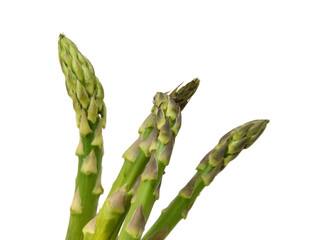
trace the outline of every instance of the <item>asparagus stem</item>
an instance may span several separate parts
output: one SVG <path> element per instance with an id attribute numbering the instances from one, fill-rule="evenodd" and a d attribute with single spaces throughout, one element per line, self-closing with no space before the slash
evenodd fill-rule
<path id="1" fill-rule="evenodd" d="M 166 114 L 166 120 L 163 120 L 163 125 L 161 126 L 156 149 L 153 153 L 141 176 L 141 181 L 135 197 L 132 203 L 128 213 L 125 219 L 123 227 L 120 233 L 119 240 L 134 239 L 139 239 L 145 227 L 145 223 L 148 219 L 154 203 L 159 198 L 159 189 L 164 171 L 169 162 L 174 144 L 174 137 L 171 129 L 178 114 L 180 117 L 180 109 L 176 105 L 175 101 L 170 97 Z M 142 221 L 140 225 L 132 224 L 140 221 Z M 141 219 L 145 219 L 144 223 Z M 142 215 L 138 214 L 142 212 Z M 171 111 L 167 110 L 171 109 Z"/>
<path id="2" fill-rule="evenodd" d="M 243 150 L 251 146 L 264 131 L 269 120 L 256 120 L 245 124 L 234 129 L 222 137 L 217 146 L 208 154 L 201 161 L 197 168 L 197 172 L 187 184 L 179 193 L 166 209 L 163 210 L 160 216 L 157 220 L 144 236 L 141 240 L 164 240 L 181 219 L 186 219 L 188 212 L 203 189 L 211 183 L 216 175 L 222 171 L 228 164 L 231 161 Z"/>
<path id="3" fill-rule="evenodd" d="M 126 191 L 125 212 L 119 215 L 113 215 L 114 219 L 113 223 L 107 224 L 108 219 L 112 217 L 106 200 L 99 212 L 96 227 L 94 240 L 106 240 L 111 239 L 115 240 L 122 225 L 124 219 L 130 207 L 131 199 L 134 195 L 133 186 L 145 167 L 151 156 L 152 152 L 156 149 L 157 145 L 159 130 L 161 126 L 155 126 L 164 124 L 165 119 L 160 116 L 162 114 L 167 116 L 168 102 L 170 96 L 162 93 L 157 93 L 154 99 L 154 106 L 151 113 L 140 127 L 139 132 L 140 136 L 129 148 L 123 155 L 124 163 L 108 195 L 108 199 L 113 194 L 120 189 L 125 189 Z M 198 87 L 199 83 L 199 79 L 195 79 L 177 91 L 177 88 L 171 93 L 176 103 L 180 103 L 183 109 L 190 98 L 194 94 Z M 181 122 L 181 115 L 177 113 L 176 118 L 172 122 L 172 131 L 175 137 L 179 130 Z M 175 104 L 177 109 L 180 104 Z M 173 112 L 169 109 L 169 114 Z"/>
<path id="4" fill-rule="evenodd" d="M 106 112 L 103 100 L 104 96 L 103 89 L 100 82 L 95 75 L 93 67 L 89 61 L 82 54 L 71 40 L 61 34 L 59 37 L 58 45 L 59 59 L 62 70 L 65 76 L 65 82 L 68 95 L 73 99 L 73 106 L 76 113 L 76 120 L 80 135 L 80 141 L 76 151 L 79 161 L 74 196 L 70 210 L 70 218 L 66 238 L 68 240 L 83 240 L 82 228 L 96 215 L 98 200 L 103 191 L 101 184 L 101 166 L 103 151 L 103 147 L 102 130 L 105 126 Z"/>

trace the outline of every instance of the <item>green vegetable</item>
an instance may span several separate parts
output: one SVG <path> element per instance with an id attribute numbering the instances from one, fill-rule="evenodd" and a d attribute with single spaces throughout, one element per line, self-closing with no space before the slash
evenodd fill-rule
<path id="1" fill-rule="evenodd" d="M 120 233 L 119 240 L 128 239 L 139 239 L 143 232 L 145 224 L 148 218 L 155 201 L 158 199 L 161 181 L 165 168 L 169 163 L 174 143 L 175 134 L 170 129 L 175 125 L 181 126 L 175 122 L 180 116 L 180 109 L 172 98 L 169 97 L 167 109 L 164 114 L 162 109 L 158 109 L 156 112 L 157 120 L 158 137 L 156 146 L 151 155 L 150 159 L 141 175 L 141 180 L 136 194 L 133 199 L 128 213 L 125 219 L 123 227 Z M 138 227 L 137 223 L 143 223 Z M 142 219 L 146 220 L 143 222 L 140 220 Z"/>
<path id="2" fill-rule="evenodd" d="M 163 210 L 160 216 L 157 220 L 144 236 L 141 240 L 164 240 L 181 219 L 185 219 L 194 202 L 202 190 L 212 182 L 216 175 L 222 171 L 228 164 L 231 161 L 239 155 L 242 150 L 251 146 L 265 130 L 268 120 L 256 120 L 245 124 L 234 129 L 223 136 L 216 147 L 207 154 L 200 163 L 197 168 L 197 172 L 166 209 Z M 136 224 L 138 230 L 144 224 L 143 217 L 140 223 Z"/>
<path id="3" fill-rule="evenodd" d="M 79 160 L 75 188 L 74 197 L 70 209 L 70 217 L 68 229 L 66 237 L 67 240 L 83 240 L 82 228 L 96 215 L 98 200 L 103 191 L 101 184 L 101 165 L 103 153 L 103 145 L 102 130 L 105 126 L 106 118 L 106 112 L 105 105 L 103 101 L 104 95 L 103 89 L 101 84 L 95 75 L 93 67 L 86 57 L 81 53 L 73 42 L 63 35 L 60 35 L 58 43 L 59 60 L 65 77 L 65 82 L 68 95 L 73 99 L 73 106 L 76 113 L 76 120 L 80 135 L 80 140 L 76 152 Z"/>
<path id="4" fill-rule="evenodd" d="M 76 115 L 76 122 L 79 129 L 80 140 L 75 152 L 79 160 L 73 200 L 70 209 L 70 218 L 67 232 L 66 240 L 164 240 L 182 218 L 184 220 L 202 190 L 212 182 L 217 174 L 221 172 L 228 164 L 239 155 L 242 150 L 251 146 L 264 131 L 269 121 L 265 120 L 257 120 L 249 122 L 232 130 L 223 136 L 215 147 L 204 157 L 196 168 L 197 172 L 169 205 L 142 238 L 149 217 L 155 202 L 159 197 L 159 192 L 166 166 L 169 164 L 176 137 L 181 127 L 181 112 L 199 87 L 199 79 L 195 79 L 182 87 L 178 86 L 172 93 L 163 93 L 159 92 L 154 96 L 153 105 L 151 112 L 139 129 L 139 138 L 123 153 L 124 163 L 101 209 L 97 212 L 98 199 L 103 192 L 101 183 L 103 144 L 102 132 L 106 124 L 106 108 L 103 100 L 104 96 L 103 88 L 95 74 L 93 67 L 87 58 L 81 53 L 73 42 L 61 34 L 58 43 L 58 49 L 60 65 L 65 76 L 65 83 L 68 95 L 71 97 Z"/>
<path id="5" fill-rule="evenodd" d="M 161 154 L 162 150 L 165 159 L 169 153 L 169 158 L 173 145 L 174 139 L 178 132 L 181 124 L 181 114 L 180 107 L 184 108 L 197 89 L 199 83 L 199 79 L 195 79 L 180 89 L 176 88 L 170 95 L 163 93 L 157 93 L 154 98 L 154 105 L 151 113 L 140 127 L 139 132 L 140 136 L 123 155 L 124 163 L 108 195 L 107 199 L 103 205 L 98 215 L 95 230 L 94 239 L 99 240 L 115 239 L 130 207 L 131 199 L 134 195 L 139 184 L 134 186 L 135 182 L 139 183 L 140 176 L 156 148 Z M 124 189 L 126 193 L 126 197 L 124 202 L 124 211 L 116 214 L 110 205 L 108 198 L 120 189 Z M 163 130 L 166 126 L 167 121 L 168 125 L 167 133 Z M 172 134 L 172 140 L 168 139 L 168 135 Z"/>

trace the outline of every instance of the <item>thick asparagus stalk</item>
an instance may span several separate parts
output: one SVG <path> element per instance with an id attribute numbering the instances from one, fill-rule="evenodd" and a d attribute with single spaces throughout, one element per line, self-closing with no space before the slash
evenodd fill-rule
<path id="1" fill-rule="evenodd" d="M 73 42 L 63 35 L 60 34 L 58 44 L 59 60 L 64 74 L 66 87 L 68 94 L 73 99 L 73 106 L 76 113 L 76 120 L 80 135 L 80 140 L 76 151 L 79 161 L 74 196 L 72 204 L 70 208 L 70 217 L 68 229 L 66 237 L 67 240 L 83 240 L 82 228 L 96 215 L 98 200 L 103 191 L 101 184 L 101 166 L 103 151 L 103 145 L 102 130 L 105 126 L 106 116 L 106 112 L 105 105 L 103 101 L 104 95 L 103 89 L 101 84 L 95 75 L 93 67 L 89 61 L 82 54 Z"/>
<path id="2" fill-rule="evenodd" d="M 98 215 L 95 230 L 95 235 L 94 239 L 101 240 L 116 239 L 117 235 L 130 206 L 130 201 L 136 191 L 135 182 L 139 183 L 140 179 L 139 177 L 148 162 L 152 152 L 157 148 L 159 132 L 161 127 L 166 121 L 165 116 L 172 116 L 171 124 L 170 127 L 175 137 L 177 135 L 181 122 L 181 118 L 180 111 L 174 109 L 178 109 L 178 105 L 183 110 L 191 96 L 195 93 L 199 84 L 199 79 L 195 79 L 178 90 L 176 89 L 169 95 L 161 93 L 156 94 L 154 101 L 154 107 L 152 108 L 152 112 L 143 123 L 139 130 L 139 137 L 123 155 L 124 163 L 108 195 L 107 199 L 103 205 Z M 126 195 L 124 202 L 124 196 L 118 195 L 119 201 L 124 203 L 124 211 L 118 211 L 116 212 L 109 198 L 121 189 L 125 189 Z M 173 105 L 169 105 L 169 99 L 173 99 L 177 104 L 174 105 L 174 101 L 171 101 Z M 158 146 L 162 149 L 161 145 Z"/>
<path id="3" fill-rule="evenodd" d="M 141 176 L 141 181 L 134 199 L 131 204 L 131 206 L 125 219 L 123 227 L 120 233 L 119 240 L 124 240 L 128 239 L 134 240 L 140 238 L 144 230 L 145 224 L 149 216 L 155 201 L 158 199 L 161 180 L 166 166 L 168 165 L 174 144 L 174 136 L 171 129 L 175 122 L 176 116 L 180 114 L 180 110 L 173 99 L 170 97 L 166 114 L 159 119 L 157 117 L 157 126 L 160 125 L 160 130 L 156 149 L 152 154 L 149 161 L 144 170 Z M 161 120 L 163 124 L 158 124 Z M 157 113 L 157 116 L 163 114 Z M 157 111 L 161 113 L 161 110 Z M 167 110 L 171 109 L 171 111 Z"/>
<path id="4" fill-rule="evenodd" d="M 144 236 L 141 240 L 164 240 L 181 219 L 185 219 L 194 202 L 202 190 L 212 182 L 215 176 L 219 173 L 227 166 L 229 162 L 236 158 L 241 151 L 251 146 L 265 130 L 268 120 L 256 120 L 245 124 L 234 129 L 222 137 L 218 144 L 210 153 L 206 155 L 197 167 L 197 172 L 193 177 L 170 204 L 167 208 L 163 210 L 160 216 L 157 220 Z M 141 223 L 137 223 L 137 226 L 141 226 L 145 220 L 141 219 Z"/>

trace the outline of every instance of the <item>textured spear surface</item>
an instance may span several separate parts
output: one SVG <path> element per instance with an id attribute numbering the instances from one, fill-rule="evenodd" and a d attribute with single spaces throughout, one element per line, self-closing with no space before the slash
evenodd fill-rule
<path id="1" fill-rule="evenodd" d="M 173 97 L 165 93 L 157 93 L 154 99 L 154 105 L 150 114 L 143 123 L 139 129 L 140 136 L 138 138 L 123 155 L 124 163 L 115 182 L 114 182 L 107 199 L 120 189 L 125 189 L 126 193 L 125 209 L 124 213 L 119 213 L 119 215 L 111 214 L 111 209 L 106 200 L 99 212 L 96 226 L 95 235 L 95 240 L 106 240 L 111 239 L 115 240 L 122 225 L 124 219 L 129 209 L 131 203 L 130 201 L 135 194 L 140 181 L 140 176 L 154 151 L 155 151 L 159 145 L 160 151 L 167 146 L 167 148 L 163 155 L 166 157 L 166 152 L 169 152 L 169 144 L 157 144 L 161 141 L 157 140 L 167 138 L 163 133 L 161 134 L 161 127 L 165 125 L 167 118 L 170 118 L 169 125 L 174 139 L 178 132 L 181 124 L 181 110 L 183 110 L 186 104 L 197 89 L 199 85 L 199 79 L 195 79 L 178 90 L 176 88 L 171 94 Z M 173 104 L 168 104 L 171 100 Z M 177 108 L 182 105 L 181 109 Z"/>
<path id="2" fill-rule="evenodd" d="M 223 136 L 216 147 L 205 156 L 197 167 L 197 172 L 166 209 L 163 210 L 160 216 L 157 220 L 144 236 L 141 240 L 164 240 L 181 219 L 185 219 L 194 202 L 202 190 L 212 182 L 216 175 L 222 171 L 228 164 L 231 161 L 238 156 L 242 150 L 251 146 L 265 130 L 268 120 L 257 120 L 247 123 L 234 129 Z"/>
<path id="3" fill-rule="evenodd" d="M 76 181 L 74 197 L 70 209 L 70 217 L 68 229 L 66 237 L 67 240 L 83 240 L 82 228 L 96 215 L 98 200 L 103 191 L 101 184 L 101 166 L 103 151 L 102 129 L 105 127 L 106 115 L 105 103 L 103 102 L 104 94 L 102 86 L 95 74 L 93 67 L 86 57 L 81 53 L 73 42 L 61 34 L 59 37 L 58 46 L 59 60 L 63 72 L 65 76 L 65 83 L 68 95 L 73 99 L 73 105 L 76 115 L 76 121 L 80 134 L 80 140 L 76 152 L 79 160 Z M 88 234 L 87 239 L 92 234 Z M 88 231 L 85 233 L 92 233 Z"/>
<path id="4" fill-rule="evenodd" d="M 180 116 L 180 107 L 175 102 L 171 96 L 166 100 L 163 96 L 162 99 L 165 101 L 165 107 L 167 101 L 167 108 L 164 115 L 162 108 L 163 104 L 158 110 L 156 114 L 157 116 L 157 127 L 159 131 L 159 136 L 158 136 L 156 149 L 152 153 L 150 159 L 141 175 L 141 180 L 137 192 L 132 201 L 131 206 L 125 219 L 123 227 L 120 233 L 119 240 L 125 240 L 130 239 L 134 240 L 140 238 L 144 230 L 145 224 L 148 219 L 153 206 L 155 202 L 159 197 L 159 190 L 163 174 L 166 167 L 169 163 L 174 144 L 174 134 L 171 130 L 176 123 L 177 116 Z M 156 99 L 161 99 L 160 95 L 155 96 L 155 103 L 160 104 L 160 101 Z M 138 229 L 131 223 L 137 222 L 141 220 Z M 137 214 L 139 208 L 141 215 Z"/>
<path id="5" fill-rule="evenodd" d="M 95 218 L 94 218 L 84 226 L 83 230 L 82 230 L 84 238 L 82 239 L 87 240 L 93 240 L 94 238 L 95 226 L 97 218 L 96 216 Z"/>

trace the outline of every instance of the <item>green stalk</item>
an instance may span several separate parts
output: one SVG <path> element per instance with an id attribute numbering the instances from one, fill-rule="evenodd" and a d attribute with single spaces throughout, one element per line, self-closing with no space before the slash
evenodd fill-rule
<path id="1" fill-rule="evenodd" d="M 95 75 L 93 67 L 89 61 L 82 54 L 73 42 L 63 35 L 60 34 L 58 44 L 59 60 L 64 74 L 66 87 L 68 94 L 73 99 L 73 106 L 76 113 L 76 119 L 80 134 L 80 140 L 76 152 L 79 160 L 73 201 L 70 210 L 70 217 L 66 240 L 83 240 L 83 236 L 82 229 L 96 214 L 99 197 L 103 192 L 101 184 L 101 167 L 103 152 L 103 145 L 102 130 L 105 126 L 106 116 L 106 112 L 105 105 L 103 101 L 104 95 L 103 89 L 101 84 Z"/>
<path id="2" fill-rule="evenodd" d="M 197 172 L 193 177 L 170 204 L 167 208 L 163 210 L 160 216 L 157 220 L 144 236 L 141 240 L 164 240 L 181 219 L 186 219 L 187 215 L 193 204 L 203 189 L 211 183 L 217 174 L 221 172 L 228 164 L 231 161 L 238 156 L 241 151 L 251 146 L 265 130 L 268 120 L 256 120 L 245 124 L 234 129 L 222 137 L 218 144 L 210 153 L 206 155 L 197 167 Z"/>
<path id="3" fill-rule="evenodd" d="M 176 116 L 181 113 L 179 108 L 171 97 L 170 98 L 168 105 L 171 105 L 167 109 L 172 109 L 173 113 L 171 115 L 167 110 L 161 126 L 156 149 L 153 153 L 141 176 L 140 184 L 135 197 L 132 203 L 128 213 L 125 219 L 123 227 L 120 233 L 119 240 L 136 240 L 140 238 L 144 230 L 146 222 L 148 219 L 153 206 L 155 202 L 159 197 L 159 191 L 163 174 L 166 167 L 169 163 L 174 143 L 174 136 L 171 129 L 175 122 Z"/>
<path id="4" fill-rule="evenodd" d="M 131 203 L 130 202 L 135 193 L 134 184 L 141 174 L 151 156 L 151 153 L 156 149 L 159 131 L 158 127 L 156 127 L 158 115 L 162 113 L 165 115 L 167 108 L 168 99 L 172 96 L 178 106 L 184 108 L 191 97 L 195 92 L 199 84 L 199 79 L 195 79 L 178 90 L 176 89 L 169 95 L 161 93 L 156 94 L 154 101 L 154 107 L 152 108 L 152 112 L 143 123 L 139 130 L 139 137 L 123 155 L 124 163 L 115 182 L 114 182 L 107 199 L 99 212 L 95 229 L 95 235 L 94 239 L 99 240 L 106 240 L 111 239 L 115 240 L 122 225 L 124 219 L 129 209 Z M 120 189 L 125 189 L 126 193 L 126 200 L 124 204 L 125 211 L 117 215 L 113 215 L 115 219 L 112 223 L 108 224 L 107 221 L 111 218 L 110 213 L 112 210 L 107 200 L 111 196 Z M 181 121 L 181 115 L 178 113 L 173 121 L 173 125 L 172 130 L 175 136 L 177 135 Z M 163 111 L 157 109 L 163 109 Z"/>

